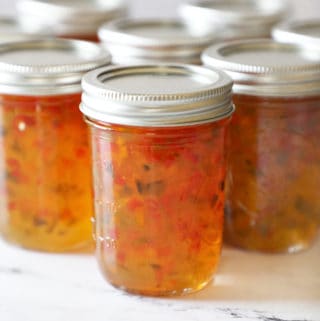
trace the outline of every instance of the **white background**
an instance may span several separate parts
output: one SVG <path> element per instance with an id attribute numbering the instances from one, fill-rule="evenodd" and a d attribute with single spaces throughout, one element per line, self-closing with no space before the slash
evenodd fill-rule
<path id="1" fill-rule="evenodd" d="M 137 16 L 158 16 L 165 17 L 174 16 L 176 12 L 176 8 L 178 4 L 185 0 L 127 0 L 130 5 L 132 15 Z M 316 17 L 320 18 L 320 0 L 287 0 L 293 4 L 293 11 L 292 16 L 302 18 Z M 14 4 L 17 0 L 0 0 L 0 14 L 13 13 Z"/>

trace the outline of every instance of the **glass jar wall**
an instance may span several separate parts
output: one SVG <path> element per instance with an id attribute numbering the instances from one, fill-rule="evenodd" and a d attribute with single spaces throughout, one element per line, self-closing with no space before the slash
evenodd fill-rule
<path id="1" fill-rule="evenodd" d="M 90 218 L 92 214 L 91 177 L 87 130 L 78 107 L 81 99 L 80 79 L 84 72 L 96 67 L 109 64 L 110 56 L 96 45 L 84 42 L 61 40 L 42 40 L 0 45 L 0 123 L 0 233 L 6 240 L 27 248 L 48 251 L 65 251 L 87 246 L 91 244 L 91 227 Z M 84 49 L 86 54 L 81 54 Z"/>
<path id="2" fill-rule="evenodd" d="M 237 110 L 231 124 L 230 165 L 228 174 L 225 231 L 226 241 L 242 248 L 267 252 L 295 252 L 309 247 L 319 234 L 320 220 L 320 206 L 319 197 L 320 179 L 319 164 L 320 158 L 318 138 L 320 133 L 317 124 L 320 120 L 320 86 L 320 55 L 313 48 L 286 44 L 282 44 L 267 40 L 257 40 L 226 43 L 209 48 L 203 55 L 203 61 L 209 66 L 220 67 L 229 73 L 234 79 L 234 100 Z"/>
<path id="3" fill-rule="evenodd" d="M 228 200 L 226 208 L 225 234 L 226 240 L 232 244 L 245 248 L 273 252 L 294 252 L 308 247 L 319 231 L 320 213 L 319 185 L 320 181 L 320 150 L 318 145 L 320 113 L 320 96 L 316 97 L 274 98 L 266 97 L 259 97 L 238 94 L 233 98 L 238 110 L 233 119 L 231 133 L 230 166 L 230 182 Z"/>
<path id="4" fill-rule="evenodd" d="M 222 237 L 226 163 L 226 141 L 228 125 L 233 109 L 230 98 L 231 80 L 221 72 L 213 72 L 199 67 L 179 66 L 139 66 L 134 67 L 103 69 L 89 73 L 84 79 L 84 95 L 81 109 L 86 116 L 91 129 L 93 160 L 95 203 L 95 228 L 97 255 L 103 274 L 111 284 L 130 292 L 148 295 L 171 295 L 182 294 L 199 290 L 212 280 L 220 257 Z"/>
<path id="5" fill-rule="evenodd" d="M 129 291 L 152 295 L 181 293 L 200 289 L 211 280 L 219 261 L 221 248 L 223 220 L 224 193 L 226 165 L 225 149 L 226 121 L 218 123 L 187 128 L 158 129 L 146 128 L 135 128 L 119 126 L 96 126 L 93 122 L 92 133 L 93 159 L 95 168 L 96 242 L 98 259 L 102 270 L 110 282 L 118 287 L 124 287 Z"/>
<path id="6" fill-rule="evenodd" d="M 52 251 L 84 246 L 90 241 L 91 235 L 90 217 L 92 210 L 90 159 L 86 129 L 78 109 L 80 101 L 80 94 L 38 97 L 31 97 L 7 95 L 0 95 L 0 136 L 1 153 L 0 170 L 1 174 L 0 211 L 1 220 L 0 229 L 2 234 L 6 239 L 29 248 L 40 249 Z"/>

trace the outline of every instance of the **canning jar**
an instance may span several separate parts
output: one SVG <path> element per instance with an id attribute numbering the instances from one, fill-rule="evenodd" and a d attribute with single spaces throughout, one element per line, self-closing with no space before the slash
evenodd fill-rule
<path id="1" fill-rule="evenodd" d="M 90 218 L 92 214 L 91 169 L 87 130 L 78 107 L 81 99 L 81 78 L 85 71 L 108 64 L 110 60 L 110 55 L 95 44 L 87 42 L 55 39 L 21 42 L 0 45 L 0 233 L 6 240 L 27 248 L 48 251 L 66 251 L 85 246 L 91 243 L 91 227 Z"/>
<path id="2" fill-rule="evenodd" d="M 272 34 L 273 38 L 277 41 L 282 42 L 287 42 L 299 44 L 304 45 L 308 44 L 309 46 L 313 46 L 320 49 L 320 19 L 316 20 L 315 18 L 311 20 L 300 20 L 287 22 L 279 25 L 274 28 Z"/>
<path id="3" fill-rule="evenodd" d="M 21 27 L 17 23 L 16 19 L 12 18 L 13 17 L 0 16 L 0 43 L 8 42 L 12 42 L 26 40 L 31 40 L 35 38 L 35 37 L 23 31 Z"/>
<path id="4" fill-rule="evenodd" d="M 184 65 L 138 65 L 96 70 L 87 74 L 82 82 L 84 91 L 81 108 L 90 126 L 93 161 L 95 204 L 95 228 L 97 255 L 103 275 L 115 286 L 130 292 L 154 296 L 181 294 L 199 290 L 211 281 L 219 260 L 222 236 L 226 158 L 226 138 L 228 125 L 233 109 L 231 102 L 231 78 L 219 71 L 212 71 L 201 67 Z"/>
<path id="5" fill-rule="evenodd" d="M 216 36 L 212 35 L 200 35 L 194 34 L 187 28 L 183 22 L 177 19 L 166 20 L 160 19 L 121 19 L 102 25 L 98 33 L 101 43 L 112 53 L 112 59 L 115 64 L 128 64 L 169 62 L 174 63 L 201 64 L 201 54 L 203 50 L 214 43 Z"/>
<path id="6" fill-rule="evenodd" d="M 285 18 L 288 14 L 289 8 L 286 0 L 221 0 L 187 0 L 179 6 L 179 14 L 189 27 L 193 31 L 200 34 L 205 33 L 209 33 L 216 34 L 220 41 L 235 39 L 270 37 L 272 28 L 275 25 Z"/>
<path id="7" fill-rule="evenodd" d="M 48 36 L 55 36 L 63 38 L 69 38 L 98 42 L 97 31 L 100 25 L 108 21 L 125 16 L 127 9 L 124 0 L 110 0 L 106 1 L 96 0 L 63 0 L 53 0 L 49 1 L 45 0 L 18 0 L 17 7 L 18 19 L 23 29 L 32 34 Z"/>
<path id="8" fill-rule="evenodd" d="M 234 81 L 234 100 L 237 110 L 232 121 L 231 130 L 230 164 L 227 183 L 228 191 L 226 206 L 225 235 L 227 242 L 246 249 L 270 252 L 294 252 L 307 248 L 315 239 L 319 232 L 320 214 L 320 150 L 319 146 L 320 128 L 320 54 L 308 47 L 277 43 L 270 40 L 232 42 L 209 48 L 203 55 L 203 61 L 207 66 L 220 67 L 231 75 Z"/>

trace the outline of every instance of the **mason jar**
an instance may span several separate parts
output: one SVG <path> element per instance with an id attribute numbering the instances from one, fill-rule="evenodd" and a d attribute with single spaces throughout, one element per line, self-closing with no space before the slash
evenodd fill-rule
<path id="1" fill-rule="evenodd" d="M 117 287 L 133 293 L 158 296 L 183 294 L 199 290 L 212 280 L 220 257 L 222 235 L 226 163 L 227 159 L 226 138 L 233 107 L 231 100 L 231 79 L 221 71 L 212 71 L 201 67 L 184 65 L 136 65 L 101 69 L 88 73 L 83 80 L 83 94 L 81 107 L 91 131 L 91 142 L 93 157 L 96 251 L 98 260 L 103 274 L 110 283 Z"/>
<path id="2" fill-rule="evenodd" d="M 17 7 L 18 19 L 23 29 L 32 34 L 48 36 L 54 36 L 64 38 L 68 38 L 98 42 L 97 31 L 100 25 L 106 22 L 126 15 L 127 7 L 124 0 L 98 1 L 100 0 L 63 0 L 53 0 L 49 1 L 43 0 L 18 0 Z"/>
<path id="3" fill-rule="evenodd" d="M 61 40 L 56 39 L 21 42 L 0 45 L 0 233 L 6 240 L 26 248 L 47 251 L 66 251 L 91 245 L 91 226 L 90 219 L 93 209 L 92 205 L 90 157 L 88 143 L 87 130 L 78 107 L 81 99 L 81 78 L 84 73 L 94 68 L 106 65 L 110 62 L 110 55 L 95 44 L 81 41 Z"/>
<path id="4" fill-rule="evenodd" d="M 187 28 L 183 22 L 177 19 L 122 19 L 103 25 L 98 32 L 101 43 L 111 52 L 113 63 L 118 64 L 160 63 L 164 63 L 168 62 L 175 63 L 201 64 L 201 54 L 203 50 L 214 43 L 216 37 L 213 35 L 198 35 L 193 33 Z"/>
<path id="5" fill-rule="evenodd" d="M 273 37 L 276 41 L 283 42 L 287 42 L 299 44 L 304 45 L 308 44 L 309 46 L 313 46 L 320 49 L 320 19 L 316 20 L 315 18 L 311 20 L 299 20 L 287 22 L 279 25 L 274 28 L 272 33 Z"/>
<path id="6" fill-rule="evenodd" d="M 220 41 L 249 38 L 270 37 L 271 33 L 272 27 L 284 19 L 289 13 L 289 6 L 286 0 L 231 0 L 186 0 L 179 6 L 179 14 L 189 27 L 189 29 L 199 34 L 208 33 L 216 34 Z"/>
<path id="7" fill-rule="evenodd" d="M 320 147 L 319 143 L 320 131 L 320 59 L 319 52 L 309 47 L 277 43 L 270 40 L 255 40 L 224 43 L 208 49 L 203 56 L 204 63 L 211 67 L 219 67 L 226 71 L 234 80 L 234 102 L 237 109 L 231 125 L 230 163 L 227 182 L 228 192 L 226 206 L 225 237 L 228 243 L 247 249 L 268 252 L 295 252 L 308 248 L 319 234 L 320 212 Z"/>

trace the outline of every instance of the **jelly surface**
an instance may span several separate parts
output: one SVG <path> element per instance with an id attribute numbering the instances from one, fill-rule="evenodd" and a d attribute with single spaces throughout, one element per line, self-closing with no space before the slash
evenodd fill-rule
<path id="1" fill-rule="evenodd" d="M 0 96 L 0 232 L 8 240 L 28 248 L 49 251 L 63 251 L 70 250 L 90 244 L 91 234 L 90 216 L 92 215 L 91 166 L 87 130 L 78 107 L 80 102 L 80 94 L 45 97 L 34 97 Z"/>
<path id="2" fill-rule="evenodd" d="M 226 159 L 226 138 L 228 119 L 211 124 L 177 128 L 146 128 L 105 125 L 91 126 L 93 155 L 96 223 L 95 229 L 97 253 L 101 268 L 106 277 L 113 285 L 135 293 L 155 296 L 181 294 L 198 290 L 205 286 L 212 279 L 219 260 L 222 238 Z"/>
<path id="3" fill-rule="evenodd" d="M 234 99 L 237 109 L 231 124 L 230 169 L 227 176 L 228 193 L 226 206 L 225 233 L 226 240 L 230 243 L 243 248 L 268 252 L 295 252 L 308 247 L 319 233 L 320 213 L 320 146 L 319 142 L 320 132 L 320 98 L 260 98 L 241 95 L 235 95 Z"/>

